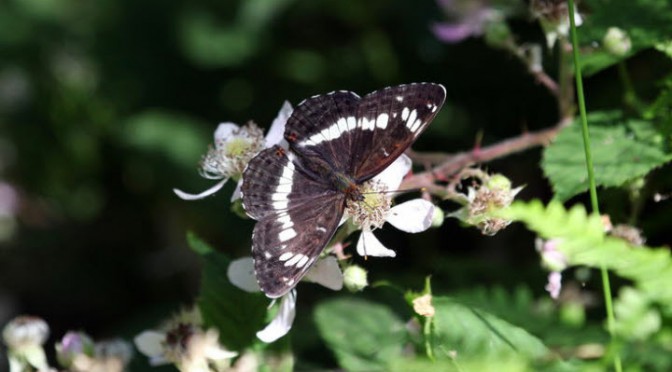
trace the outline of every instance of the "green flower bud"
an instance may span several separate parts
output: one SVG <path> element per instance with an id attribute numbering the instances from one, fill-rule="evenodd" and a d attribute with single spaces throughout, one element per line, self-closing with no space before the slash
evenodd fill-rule
<path id="1" fill-rule="evenodd" d="M 344 277 L 344 284 L 348 290 L 353 292 L 357 292 L 362 290 L 368 286 L 367 271 L 360 267 L 356 265 L 346 267 L 343 273 Z"/>
<path id="2" fill-rule="evenodd" d="M 631 49 L 632 45 L 631 41 L 629 37 L 625 31 L 619 28 L 615 27 L 610 27 L 605 35 L 603 39 L 603 45 L 604 49 L 613 55 L 619 57 L 625 56 Z"/>

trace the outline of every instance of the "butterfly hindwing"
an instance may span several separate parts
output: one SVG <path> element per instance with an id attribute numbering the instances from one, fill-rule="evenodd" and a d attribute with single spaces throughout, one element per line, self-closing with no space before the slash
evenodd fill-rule
<path id="1" fill-rule="evenodd" d="M 294 155 L 277 145 L 261 152 L 250 161 L 244 173 L 242 186 L 243 204 L 247 214 L 258 221 L 254 229 L 252 251 L 257 279 L 264 293 L 270 297 L 280 297 L 292 288 L 304 275 L 317 258 L 334 233 L 343 214 L 345 195 L 332 189 L 326 184 L 306 176 L 299 163 L 294 163 Z"/>
<path id="2" fill-rule="evenodd" d="M 295 286 L 318 258 L 322 251 L 333 235 L 338 226 L 343 213 L 344 199 L 344 194 L 332 194 L 317 197 L 309 204 L 304 204 L 274 216 L 270 216 L 259 221 L 254 228 L 252 253 L 257 280 L 262 290 L 268 297 L 276 298 L 285 294 Z"/>

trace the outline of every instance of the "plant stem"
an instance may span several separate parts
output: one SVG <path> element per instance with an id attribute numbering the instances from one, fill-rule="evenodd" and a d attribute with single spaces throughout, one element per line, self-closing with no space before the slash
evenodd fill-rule
<path id="1" fill-rule="evenodd" d="M 581 67 L 579 63 L 579 45 L 574 16 L 575 12 L 575 7 L 574 0 L 568 0 L 569 10 L 570 27 L 575 73 L 577 94 L 582 126 L 582 131 L 587 170 L 590 189 L 590 193 L 592 208 L 594 213 L 599 215 L 599 206 L 594 175 L 594 171 L 590 146 L 590 142 L 586 112 L 582 80 Z M 612 297 L 608 272 L 603 263 L 601 269 L 601 273 L 607 318 L 608 330 L 613 340 L 615 325 L 615 319 L 612 302 Z M 614 355 L 614 367 L 617 372 L 621 372 L 622 368 L 620 356 L 618 352 Z"/>

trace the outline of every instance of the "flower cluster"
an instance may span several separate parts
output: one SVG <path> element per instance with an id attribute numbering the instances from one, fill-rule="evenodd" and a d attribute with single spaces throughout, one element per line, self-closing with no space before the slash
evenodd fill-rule
<path id="1" fill-rule="evenodd" d="M 131 347 L 127 342 L 118 339 L 95 342 L 85 333 L 77 331 L 68 331 L 55 346 L 57 359 L 61 367 L 73 372 L 120 372 L 125 370 L 133 354 Z M 49 366 L 43 346 L 49 335 L 49 326 L 44 320 L 31 316 L 19 316 L 10 321 L 3 329 L 3 339 L 8 349 L 8 355 L 11 372 L 28 371 L 34 369 L 40 371 L 56 371 Z"/>

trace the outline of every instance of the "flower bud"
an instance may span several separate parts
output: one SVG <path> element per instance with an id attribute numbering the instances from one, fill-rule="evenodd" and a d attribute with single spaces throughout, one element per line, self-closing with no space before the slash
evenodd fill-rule
<path id="1" fill-rule="evenodd" d="M 433 317 L 435 314 L 435 309 L 432 304 L 432 295 L 428 293 L 419 297 L 418 297 L 413 300 L 413 307 L 415 312 L 420 315 L 426 317 Z"/>
<path id="2" fill-rule="evenodd" d="M 603 39 L 603 45 L 605 50 L 615 56 L 620 57 L 624 56 L 631 50 L 632 44 L 630 39 L 627 33 L 623 30 L 619 28 L 615 27 L 610 27 L 605 35 Z"/>
<path id="3" fill-rule="evenodd" d="M 344 277 L 344 284 L 350 291 L 355 292 L 363 290 L 364 288 L 368 286 L 367 271 L 360 267 L 356 265 L 346 267 L 343 273 Z"/>
<path id="4" fill-rule="evenodd" d="M 94 344 L 92 339 L 86 334 L 83 332 L 70 331 L 65 334 L 60 342 L 56 343 L 55 347 L 58 361 L 60 365 L 66 368 L 70 368 L 77 357 L 83 356 L 92 357 L 94 354 Z"/>
<path id="5" fill-rule="evenodd" d="M 437 228 L 435 227 L 440 227 L 443 223 L 445 219 L 445 214 L 443 210 L 437 206 L 433 210 L 433 212 L 431 226 Z"/>

